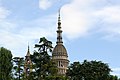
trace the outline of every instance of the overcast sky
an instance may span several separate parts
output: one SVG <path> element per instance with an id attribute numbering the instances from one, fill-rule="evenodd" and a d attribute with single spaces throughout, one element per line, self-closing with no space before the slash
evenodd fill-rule
<path id="1" fill-rule="evenodd" d="M 108 63 L 108 64 L 113 71 L 112 74 L 116 75 L 120 77 L 120 62 L 119 64 L 120 58 L 120 0 L 0 0 L 0 47 L 3 47 L 2 46 L 11 50 L 13 54 L 13 56 L 25 56 L 27 52 L 27 47 L 29 42 L 31 54 L 33 53 L 34 48 L 34 44 L 38 43 L 40 37 L 45 37 L 53 42 L 53 46 L 55 46 L 56 42 L 56 38 L 57 34 L 56 35 L 57 24 L 58 12 L 60 8 L 61 10 L 61 18 L 63 34 L 63 41 L 68 53 L 70 62 L 78 61 L 83 62 L 83 60 L 87 59 L 88 60 L 99 60 L 105 62 L 103 63 Z"/>

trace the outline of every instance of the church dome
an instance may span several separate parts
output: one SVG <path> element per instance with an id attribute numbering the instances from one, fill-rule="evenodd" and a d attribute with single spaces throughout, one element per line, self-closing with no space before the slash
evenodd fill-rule
<path id="1" fill-rule="evenodd" d="M 65 49 L 64 45 L 61 44 L 57 44 L 54 49 L 53 52 L 52 56 L 68 56 L 66 48 Z"/>
<path id="2" fill-rule="evenodd" d="M 58 75 L 66 75 L 67 69 L 69 63 L 67 51 L 63 44 L 62 37 L 61 23 L 60 18 L 60 13 L 59 11 L 58 24 L 58 28 L 56 32 L 57 32 L 57 40 L 56 44 L 57 44 L 54 48 L 52 54 L 52 59 L 55 61 L 58 68 Z"/>

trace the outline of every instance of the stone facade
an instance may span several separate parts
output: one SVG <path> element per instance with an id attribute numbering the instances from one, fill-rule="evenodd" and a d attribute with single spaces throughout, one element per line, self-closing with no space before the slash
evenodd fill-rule
<path id="1" fill-rule="evenodd" d="M 24 68 L 25 78 L 27 78 L 32 71 L 32 62 L 30 58 L 30 52 L 29 47 L 28 45 L 28 50 L 26 56 L 25 57 L 25 61 Z"/>
<path id="2" fill-rule="evenodd" d="M 59 12 L 58 22 L 58 26 L 57 35 L 57 39 L 56 46 L 54 48 L 52 55 L 52 59 L 57 63 L 58 71 L 58 75 L 65 75 L 66 73 L 67 68 L 69 63 L 67 51 L 63 44 L 62 37 L 61 23 L 60 18 L 60 14 Z"/>

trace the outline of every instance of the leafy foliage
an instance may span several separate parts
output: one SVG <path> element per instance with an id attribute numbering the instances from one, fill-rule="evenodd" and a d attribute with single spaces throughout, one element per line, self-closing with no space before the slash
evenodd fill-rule
<path id="1" fill-rule="evenodd" d="M 69 80 L 84 80 L 82 79 L 87 80 L 108 80 L 110 73 L 111 70 L 107 64 L 103 63 L 100 61 L 89 61 L 85 60 L 83 63 L 77 62 L 75 62 L 68 67 L 68 70 L 66 75 L 71 79 Z"/>
<path id="2" fill-rule="evenodd" d="M 109 80 L 120 80 L 120 78 L 119 78 L 116 76 L 110 75 L 108 79 Z"/>
<path id="3" fill-rule="evenodd" d="M 56 63 L 52 60 L 50 55 L 48 54 L 52 52 L 52 42 L 47 40 L 44 36 L 43 38 L 40 38 L 40 40 L 38 44 L 35 44 L 35 48 L 39 49 L 37 51 L 35 50 L 33 54 L 32 56 L 31 54 L 31 59 L 33 63 L 32 68 L 33 68 L 33 72 L 30 73 L 27 79 L 28 80 L 120 80 L 117 76 L 110 75 L 110 73 L 111 69 L 109 68 L 108 64 L 104 63 L 100 61 L 90 61 L 84 60 L 82 63 L 78 62 L 74 62 L 69 66 L 67 71 L 66 76 L 58 76 L 57 73 L 57 68 Z M 12 61 L 12 54 L 10 50 L 4 49 L 6 48 L 1 47 L 0 50 L 0 80 L 27 80 L 25 79 L 24 78 L 24 74 L 23 70 L 24 66 L 24 59 L 21 57 L 14 57 Z M 13 67 L 14 71 L 12 73 L 12 69 Z M 11 74 L 14 73 L 13 75 Z"/>
<path id="4" fill-rule="evenodd" d="M 40 38 L 39 44 L 37 44 L 36 43 L 35 48 L 38 48 L 38 51 L 34 51 L 34 53 L 35 54 L 31 55 L 31 58 L 33 63 L 34 73 L 33 71 L 34 79 L 39 80 L 45 79 L 45 78 L 49 76 L 53 76 L 56 75 L 57 71 L 57 66 L 56 65 L 52 60 L 49 54 L 47 53 L 52 52 L 52 42 L 47 40 L 44 36 L 43 38 Z"/>
<path id="5" fill-rule="evenodd" d="M 6 48 L 1 47 L 0 50 L 0 80 L 10 80 L 12 76 L 11 73 L 13 64 L 12 63 L 12 55 L 11 51 L 6 49 Z"/>
<path id="6" fill-rule="evenodd" d="M 14 56 L 13 61 L 15 64 L 13 67 L 15 79 L 17 80 L 21 80 L 24 76 L 23 75 L 24 61 L 24 58 L 20 57 L 15 57 Z"/>

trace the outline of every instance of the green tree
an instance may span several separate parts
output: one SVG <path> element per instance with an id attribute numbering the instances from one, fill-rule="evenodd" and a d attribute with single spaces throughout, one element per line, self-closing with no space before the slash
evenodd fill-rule
<path id="1" fill-rule="evenodd" d="M 82 67 L 80 63 L 81 62 L 73 62 L 73 64 L 71 64 L 68 68 L 66 75 L 69 79 L 70 80 L 82 80 L 82 72 L 81 71 Z"/>
<path id="2" fill-rule="evenodd" d="M 38 51 L 34 51 L 33 55 L 31 55 L 31 59 L 33 63 L 33 65 L 34 71 L 33 69 L 34 73 L 33 71 L 34 79 L 37 80 L 44 80 L 44 79 L 49 77 L 50 76 L 55 76 L 57 72 L 57 66 L 56 65 L 52 60 L 49 54 L 48 53 L 52 52 L 52 47 L 53 49 L 52 44 L 52 42 L 47 40 L 44 36 L 43 38 L 40 38 L 39 44 L 35 44 L 35 48 L 38 48 Z"/>
<path id="3" fill-rule="evenodd" d="M 12 63 L 12 55 L 11 51 L 6 49 L 6 48 L 1 47 L 0 50 L 0 80 L 11 80 L 12 75 L 11 77 L 12 68 L 13 64 Z"/>
<path id="4" fill-rule="evenodd" d="M 84 60 L 84 62 L 80 64 L 80 62 L 75 62 L 69 66 L 66 74 L 70 79 L 71 80 L 108 80 L 110 73 L 111 70 L 107 64 L 103 63 L 100 61 L 90 61 Z"/>
<path id="5" fill-rule="evenodd" d="M 107 80 L 110 74 L 111 69 L 109 68 L 108 64 L 103 63 L 100 61 L 89 61 L 85 60 L 82 64 L 82 68 L 83 72 L 82 70 L 83 78 L 86 80 Z"/>
<path id="6" fill-rule="evenodd" d="M 24 77 L 23 71 L 24 67 L 24 58 L 20 57 L 14 57 L 13 60 L 14 64 L 15 63 L 13 68 L 14 70 L 14 72 L 15 80 L 22 80 Z"/>
<path id="7" fill-rule="evenodd" d="M 108 79 L 109 80 L 120 80 L 118 77 L 119 76 L 116 76 L 110 75 Z"/>

